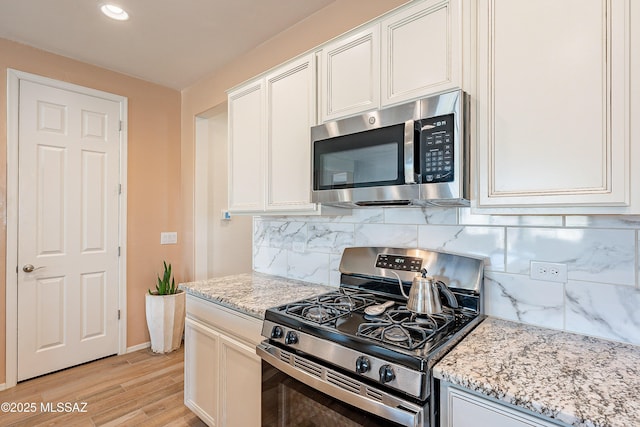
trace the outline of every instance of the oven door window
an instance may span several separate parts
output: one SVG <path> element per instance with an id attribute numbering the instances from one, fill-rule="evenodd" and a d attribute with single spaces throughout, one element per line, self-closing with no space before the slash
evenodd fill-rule
<path id="1" fill-rule="evenodd" d="M 285 374 L 263 361 L 262 386 L 262 427 L 290 427 L 294 426 L 309 427 L 342 426 L 346 427 L 367 426 L 388 426 L 397 427 L 401 424 L 394 423 L 344 403 L 314 389 Z"/>
<path id="2" fill-rule="evenodd" d="M 405 124 L 400 124 L 349 135 L 341 136 L 314 142 L 314 190 L 340 189 L 404 184 L 404 136 Z"/>

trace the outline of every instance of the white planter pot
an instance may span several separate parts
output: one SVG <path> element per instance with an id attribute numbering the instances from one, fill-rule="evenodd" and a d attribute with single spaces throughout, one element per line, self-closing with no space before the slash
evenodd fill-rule
<path id="1" fill-rule="evenodd" d="M 186 294 L 182 289 L 179 293 L 170 295 L 152 295 L 147 293 L 145 298 L 146 308 L 146 316 L 148 328 L 150 335 L 152 351 L 156 353 L 166 353 L 180 348 L 184 329 L 185 317 L 185 298 Z"/>

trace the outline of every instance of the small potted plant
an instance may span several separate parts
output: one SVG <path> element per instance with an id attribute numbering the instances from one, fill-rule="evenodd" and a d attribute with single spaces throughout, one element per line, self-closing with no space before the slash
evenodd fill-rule
<path id="1" fill-rule="evenodd" d="M 178 349 L 181 345 L 184 328 L 185 316 L 185 293 L 175 285 L 175 280 L 172 276 L 171 265 L 163 261 L 164 267 L 164 271 L 161 278 L 158 274 L 157 283 L 155 291 L 149 290 L 145 297 L 146 308 L 146 319 L 151 341 L 151 348 L 154 353 L 166 353 Z"/>

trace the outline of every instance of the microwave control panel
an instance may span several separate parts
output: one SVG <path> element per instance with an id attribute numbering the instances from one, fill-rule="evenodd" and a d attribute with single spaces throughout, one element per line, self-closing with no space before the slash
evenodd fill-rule
<path id="1" fill-rule="evenodd" d="M 420 136 L 420 151 L 421 155 L 420 172 L 422 183 L 431 183 L 450 182 L 454 181 L 454 114 L 444 115 L 416 121 L 416 130 Z"/>

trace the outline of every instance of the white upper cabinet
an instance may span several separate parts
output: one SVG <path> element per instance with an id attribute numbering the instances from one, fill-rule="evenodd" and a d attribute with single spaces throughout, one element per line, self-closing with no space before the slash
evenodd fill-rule
<path id="1" fill-rule="evenodd" d="M 265 76 L 267 106 L 266 111 L 267 141 L 266 139 L 267 175 L 266 210 L 286 210 L 290 211 L 303 210 L 314 210 L 316 206 L 310 202 L 311 182 L 311 157 L 310 128 L 314 123 L 315 111 L 315 63 L 313 55 L 307 55 Z"/>
<path id="2" fill-rule="evenodd" d="M 387 106 L 404 102 L 455 88 L 461 88 L 462 51 L 461 0 L 428 0 L 412 3 L 382 17 L 377 21 L 339 38 L 323 46 L 321 54 L 319 103 L 320 107 L 320 120 L 324 122 Z"/>
<path id="3" fill-rule="evenodd" d="M 228 122 L 229 198 L 229 210 L 237 213 L 263 210 L 265 202 L 264 167 L 264 127 L 263 110 L 264 106 L 263 95 L 264 80 L 260 79 L 251 82 L 228 94 L 228 107 L 229 115 Z"/>
<path id="4" fill-rule="evenodd" d="M 629 0 L 479 0 L 478 6 L 477 97 L 477 149 L 478 207 L 562 207 L 563 213 L 627 213 L 630 201 L 630 164 L 631 154 L 629 114 L 630 35 L 629 20 Z M 553 208 L 539 212 L 555 213 Z M 571 212 L 572 207 L 582 207 Z"/>
<path id="5" fill-rule="evenodd" d="M 380 90 L 380 58 L 379 25 L 375 24 L 323 46 L 321 57 L 322 71 L 320 77 L 320 94 L 321 116 L 322 121 L 327 121 L 377 108 L 380 104 L 379 98 Z"/>
<path id="6" fill-rule="evenodd" d="M 461 71 L 461 45 L 460 5 L 458 0 L 430 0 L 401 11 L 381 21 L 381 102 L 382 106 L 403 102 L 429 94 L 461 87 L 460 79 Z"/>
<path id="7" fill-rule="evenodd" d="M 275 69 L 267 74 L 228 93 L 229 117 L 229 210 L 236 214 L 289 214 L 302 213 L 312 215 L 321 213 L 319 206 L 311 202 L 311 178 L 310 127 L 314 125 L 316 115 L 315 54 L 308 54 Z"/>

